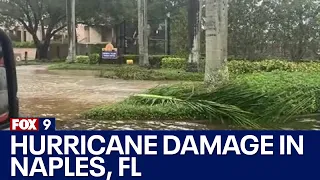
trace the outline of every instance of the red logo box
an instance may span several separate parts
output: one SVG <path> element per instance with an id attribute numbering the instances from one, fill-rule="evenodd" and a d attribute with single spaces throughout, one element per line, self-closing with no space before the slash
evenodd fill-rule
<path id="1" fill-rule="evenodd" d="M 39 131 L 39 119 L 37 118 L 11 118 L 10 121 L 10 130 L 13 131 Z"/>

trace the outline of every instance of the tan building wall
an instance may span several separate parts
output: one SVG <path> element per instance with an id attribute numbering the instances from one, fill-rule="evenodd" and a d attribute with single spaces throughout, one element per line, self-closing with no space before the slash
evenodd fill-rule
<path id="1" fill-rule="evenodd" d="M 97 44 L 102 43 L 115 42 L 116 40 L 116 36 L 114 28 L 108 27 L 99 26 L 93 27 L 89 27 L 85 25 L 79 24 L 77 28 L 77 33 L 78 43 L 83 44 Z"/>
<path id="2" fill-rule="evenodd" d="M 28 56 L 27 60 L 34 60 L 36 55 L 36 48 L 14 48 L 13 51 L 14 51 L 14 55 L 17 61 L 17 58 L 19 55 L 20 59 L 20 60 L 24 60 L 25 58 L 25 53 L 26 51 L 28 55 L 27 58 Z"/>
<path id="3" fill-rule="evenodd" d="M 68 53 L 68 44 L 51 44 L 48 53 L 48 58 L 51 59 L 63 59 L 67 57 Z M 34 60 L 36 56 L 36 48 L 15 48 L 13 49 L 15 58 L 19 56 L 21 61 L 23 61 L 25 57 L 25 52 L 29 53 L 28 54 L 28 60 Z M 90 48 L 85 44 L 79 44 L 77 45 L 78 55 L 85 55 L 86 53 L 90 53 Z"/>
<path id="4" fill-rule="evenodd" d="M 17 38 L 19 38 L 15 40 L 17 41 L 24 42 L 32 42 L 33 40 L 33 39 L 32 35 L 21 26 L 22 27 L 18 27 L 14 30 L 8 31 L 11 33 Z M 38 29 L 37 35 L 39 39 L 42 39 L 42 33 Z"/>
<path id="5" fill-rule="evenodd" d="M 79 23 L 76 29 L 78 42 L 78 43 L 83 44 L 98 44 L 102 43 L 115 42 L 116 40 L 116 36 L 115 29 L 112 27 L 98 26 L 90 27 L 86 25 L 80 24 Z M 15 36 L 15 41 L 26 42 L 32 42 L 33 38 L 31 34 L 22 27 L 24 26 L 19 26 L 14 29 L 16 30 L 7 30 Z M 62 31 L 58 33 L 63 36 L 61 43 L 65 43 L 63 41 L 66 40 L 67 36 L 67 32 L 62 32 Z M 42 40 L 42 34 L 40 28 L 37 33 L 38 38 Z"/>

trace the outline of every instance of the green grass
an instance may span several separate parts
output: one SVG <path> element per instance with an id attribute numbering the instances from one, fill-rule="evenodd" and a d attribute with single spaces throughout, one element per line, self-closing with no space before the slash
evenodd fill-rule
<path id="1" fill-rule="evenodd" d="M 49 70 L 105 70 L 112 69 L 116 67 L 118 66 L 116 65 L 103 65 L 105 64 L 100 65 L 96 65 L 80 64 L 74 63 L 70 64 L 66 63 L 56 63 L 58 64 L 53 64 L 48 67 Z"/>
<path id="2" fill-rule="evenodd" d="M 319 98 L 320 98 L 320 73 L 292 72 L 268 72 L 266 73 L 256 73 L 239 76 L 233 79 L 227 84 L 216 89 L 212 89 L 199 82 L 177 84 L 168 86 L 162 86 L 151 89 L 144 94 L 133 96 L 118 104 L 109 106 L 105 106 L 94 108 L 82 115 L 86 118 L 104 120 L 164 120 L 168 119 L 173 120 L 208 120 L 211 122 L 222 122 L 240 127 L 251 128 L 278 128 L 291 123 L 295 120 L 296 115 L 316 113 L 320 108 Z"/>
<path id="3" fill-rule="evenodd" d="M 190 118 L 186 111 L 187 109 L 181 106 L 178 107 L 157 105 L 156 106 L 142 105 L 137 106 L 131 103 L 121 103 L 116 105 L 108 106 L 102 106 L 92 109 L 82 115 L 88 119 L 92 119 L 115 120 L 162 120 L 160 121 L 167 120 L 183 120 L 186 118 Z"/>

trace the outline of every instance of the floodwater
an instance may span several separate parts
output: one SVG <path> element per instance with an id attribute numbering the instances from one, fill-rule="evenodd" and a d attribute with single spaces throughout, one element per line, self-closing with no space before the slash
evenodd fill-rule
<path id="1" fill-rule="evenodd" d="M 177 122 L 173 121 L 165 121 L 161 122 L 155 121 L 107 121 L 86 120 L 79 118 L 80 113 L 98 105 L 111 104 L 120 101 L 133 94 L 141 93 L 150 88 L 171 82 L 143 81 L 131 81 L 119 80 L 100 78 L 96 78 L 94 71 L 48 71 L 46 65 L 31 65 L 29 66 L 18 66 L 17 71 L 19 87 L 18 95 L 20 99 L 20 111 L 23 116 L 44 117 L 57 117 L 57 129 L 88 130 L 197 130 L 226 129 L 223 127 L 210 124 L 205 121 L 195 122 L 181 121 Z M 312 126 L 307 129 L 320 129 L 320 123 L 316 123 L 312 122 Z M 303 119 L 309 122 L 314 119 Z M 300 129 L 300 125 L 296 128 Z"/>

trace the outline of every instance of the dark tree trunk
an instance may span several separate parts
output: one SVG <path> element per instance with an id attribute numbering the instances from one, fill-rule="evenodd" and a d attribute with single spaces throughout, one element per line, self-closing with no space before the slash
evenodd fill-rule
<path id="1" fill-rule="evenodd" d="M 194 45 L 194 39 L 197 21 L 197 15 L 198 9 L 196 8 L 198 4 L 198 0 L 189 0 L 188 5 L 188 29 L 189 51 L 190 53 Z"/>
<path id="2" fill-rule="evenodd" d="M 78 42 L 77 29 L 76 27 L 75 30 L 75 44 L 76 54 L 78 54 L 78 45 L 77 47 Z M 77 26 L 77 25 L 76 24 L 76 26 Z"/>
<path id="3" fill-rule="evenodd" d="M 37 45 L 36 44 L 37 49 L 36 54 L 36 59 L 41 60 L 48 60 L 49 58 L 48 54 L 49 48 L 49 46 L 50 42 L 44 42 L 46 43 L 41 43 Z"/>
<path id="4" fill-rule="evenodd" d="M 199 71 L 198 62 L 199 64 L 199 59 L 194 51 L 195 49 L 199 50 L 196 46 L 198 42 L 194 42 L 196 41 L 196 37 L 200 29 L 198 29 L 198 23 L 200 23 L 201 19 L 199 19 L 199 0 L 189 0 L 188 3 L 188 28 L 189 52 L 189 56 L 186 70 L 189 72 L 197 72 Z M 200 55 L 200 52 L 196 52 L 199 53 Z"/>

